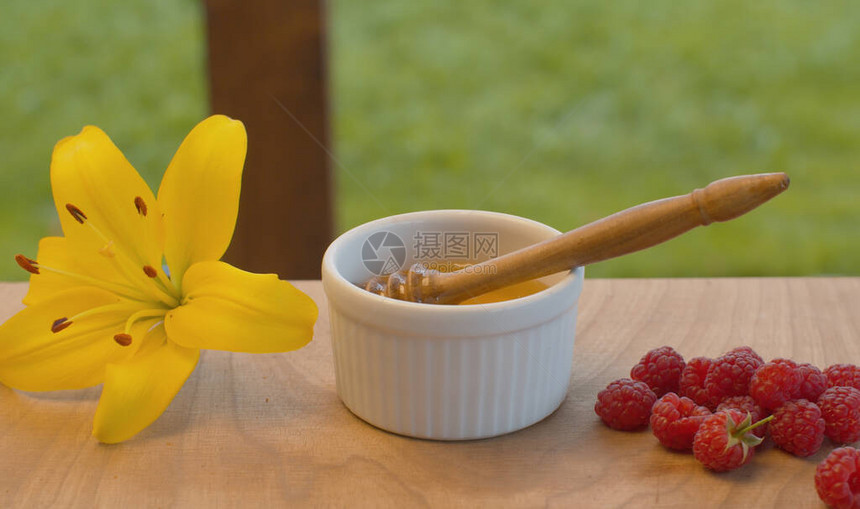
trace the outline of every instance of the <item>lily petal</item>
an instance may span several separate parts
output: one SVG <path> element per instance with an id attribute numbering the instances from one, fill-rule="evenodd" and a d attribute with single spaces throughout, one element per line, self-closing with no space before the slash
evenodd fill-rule
<path id="1" fill-rule="evenodd" d="M 102 443 L 116 443 L 129 439 L 155 421 L 165 410 L 193 371 L 199 359 L 199 350 L 184 348 L 166 340 L 162 327 L 157 327 L 153 332 L 153 336 L 146 338 L 147 345 L 138 354 L 128 361 L 107 366 L 104 386 L 94 419 L 93 435 Z"/>
<path id="2" fill-rule="evenodd" d="M 300 348 L 311 340 L 318 310 L 312 299 L 285 281 L 279 280 L 276 274 L 255 274 L 246 272 L 218 260 L 193 264 L 186 273 L 182 284 L 186 296 L 181 306 L 168 312 L 165 318 L 165 329 L 170 340 L 187 347 L 254 353 L 282 352 Z"/>
<path id="3" fill-rule="evenodd" d="M 108 286 L 116 286 L 119 290 L 129 284 L 120 273 L 110 259 L 91 253 L 85 243 L 76 242 L 74 238 L 56 237 L 46 237 L 40 240 L 37 258 L 38 263 L 52 268 L 102 281 Z M 88 285 L 80 279 L 43 269 L 39 274 L 35 274 L 30 277 L 29 290 L 22 303 L 32 305 L 52 297 L 58 292 Z M 130 288 L 128 293 L 134 293 L 134 289 Z"/>
<path id="4" fill-rule="evenodd" d="M 215 115 L 204 120 L 193 129 L 182 143 L 167 169 L 158 192 L 158 201 L 165 214 L 165 256 L 174 281 L 181 281 L 186 270 L 195 262 L 220 259 L 230 244 L 237 218 L 242 172 L 247 146 L 247 137 L 242 123 L 222 115 Z"/>
<path id="5" fill-rule="evenodd" d="M 133 355 L 139 345 L 134 343 L 127 347 L 119 346 L 112 336 L 123 331 L 127 318 L 139 304 L 125 301 L 101 289 L 81 287 L 59 293 L 19 312 L 0 327 L 0 382 L 16 389 L 32 391 L 75 389 L 96 385 L 102 382 L 106 363 L 119 361 Z M 52 325 L 58 318 L 69 318 L 86 310 L 109 305 L 115 306 L 104 312 L 81 318 L 57 333 L 52 332 Z M 135 325 L 140 328 L 148 326 L 141 322 Z M 141 329 L 133 329 L 132 334 L 139 334 Z"/>
<path id="6" fill-rule="evenodd" d="M 163 228 L 162 215 L 152 191 L 106 134 L 97 127 L 87 126 L 77 135 L 61 139 L 54 148 L 51 164 L 51 182 L 55 203 L 65 236 L 90 245 L 92 256 L 98 256 L 98 250 L 105 248 L 120 252 L 128 257 L 139 267 L 147 266 L 162 267 Z M 67 205 L 73 206 L 85 216 L 77 219 Z M 79 219 L 98 229 L 105 238 Z"/>

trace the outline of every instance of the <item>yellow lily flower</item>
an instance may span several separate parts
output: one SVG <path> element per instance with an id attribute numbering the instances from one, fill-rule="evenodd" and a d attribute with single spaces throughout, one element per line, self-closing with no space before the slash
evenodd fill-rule
<path id="1" fill-rule="evenodd" d="M 36 260 L 17 255 L 18 264 L 32 273 L 24 309 L 0 327 L 0 383 L 26 392 L 75 389 L 104 384 L 94 421 L 93 436 L 105 443 L 125 441 L 147 427 L 162 414 L 196 366 L 201 348 L 254 353 L 281 352 L 300 348 L 311 340 L 318 309 L 309 297 L 273 274 L 263 275 L 245 272 L 219 261 L 231 241 L 237 216 L 242 169 L 248 144 L 243 123 L 217 114 L 198 124 L 184 140 L 167 169 L 156 197 L 108 136 L 97 127 L 87 126 L 78 135 L 62 139 L 54 148 L 50 167 L 52 191 L 65 236 L 41 239 Z"/>

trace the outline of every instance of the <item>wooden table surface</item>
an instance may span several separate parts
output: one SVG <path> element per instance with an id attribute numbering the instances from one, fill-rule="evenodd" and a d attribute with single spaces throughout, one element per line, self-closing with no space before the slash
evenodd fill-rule
<path id="1" fill-rule="evenodd" d="M 0 507 L 69 507 L 297 505 L 419 507 L 423 506 L 690 507 L 822 507 L 812 486 L 815 466 L 834 446 L 827 441 L 819 453 L 808 459 L 795 458 L 765 443 L 749 466 L 723 475 L 705 471 L 691 455 L 665 451 L 648 431 L 629 433 L 613 431 L 603 426 L 592 410 L 597 392 L 613 379 L 625 376 L 645 351 L 668 343 L 687 357 L 717 355 L 739 344 L 751 344 L 765 359 L 786 356 L 823 367 L 836 362 L 860 363 L 860 278 L 757 278 L 753 279 L 669 279 L 587 280 L 581 300 L 571 383 L 566 400 L 554 414 L 530 428 L 501 437 L 477 441 L 446 443 L 407 438 L 378 430 L 350 414 L 336 396 L 325 296 L 318 281 L 297 282 L 322 308 L 313 343 L 298 352 L 273 355 L 252 355 L 205 351 L 197 369 L 164 415 L 144 432 L 126 443 L 110 446 L 98 444 L 89 434 L 100 388 L 54 393 L 22 393 L 0 386 Z M 19 310 L 25 284 L 0 284 L 0 321 Z"/>

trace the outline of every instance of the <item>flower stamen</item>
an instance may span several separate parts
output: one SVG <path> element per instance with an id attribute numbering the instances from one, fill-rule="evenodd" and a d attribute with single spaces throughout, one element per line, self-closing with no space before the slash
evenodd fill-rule
<path id="1" fill-rule="evenodd" d="M 103 314 L 112 312 L 125 313 L 131 312 L 134 308 L 139 308 L 139 304 L 136 305 L 128 302 L 119 302 L 117 303 L 107 304 L 88 309 L 76 314 L 70 318 L 64 317 L 55 320 L 52 326 L 52 331 L 56 333 L 72 324 L 74 322 L 78 322 L 85 318 L 95 315 Z"/>
<path id="2" fill-rule="evenodd" d="M 137 210 L 138 214 L 139 214 L 145 217 L 147 214 L 147 207 L 145 201 L 139 196 L 134 197 L 134 204 Z"/>
<path id="3" fill-rule="evenodd" d="M 67 203 L 65 206 L 67 210 L 72 216 L 75 220 L 81 224 L 84 224 L 87 217 L 80 209 L 71 203 Z"/>
<path id="4" fill-rule="evenodd" d="M 28 258 L 21 254 L 15 256 L 16 263 L 26 271 L 37 275 L 41 273 L 36 265 L 37 263 L 35 260 Z"/>
<path id="5" fill-rule="evenodd" d="M 123 315 L 131 312 L 131 316 L 126 320 L 123 332 L 116 335 L 128 338 L 128 344 L 131 344 L 131 328 L 134 323 L 145 318 L 156 318 L 163 317 L 167 310 L 166 308 L 156 308 L 140 309 L 138 304 L 126 302 L 119 302 L 103 305 L 88 309 L 76 314 L 70 318 L 66 317 L 57 318 L 52 324 L 51 329 L 52 333 L 57 333 L 86 318 L 96 315 L 102 315 L 108 313 L 118 313 Z M 78 333 L 85 333 L 88 331 L 84 330 Z M 128 346 L 126 343 L 122 346 Z M 85 325 L 84 329 L 88 329 Z"/>
<path id="6" fill-rule="evenodd" d="M 117 283 L 102 280 L 88 276 L 55 268 L 41 264 L 33 260 L 27 259 L 28 262 L 32 262 L 33 268 L 38 271 L 44 270 L 50 272 L 78 280 L 89 285 L 105 289 L 125 298 L 130 300 L 141 301 L 146 300 L 146 295 L 141 293 L 137 288 Z M 37 274 L 41 272 L 34 272 Z"/>
<path id="7" fill-rule="evenodd" d="M 57 333 L 72 325 L 73 322 L 66 317 L 61 317 L 54 321 L 51 327 L 51 331 L 54 333 Z"/>
<path id="8" fill-rule="evenodd" d="M 155 319 L 159 320 L 153 325 L 143 334 L 144 341 L 147 336 L 155 327 L 163 322 L 164 317 L 169 310 L 165 308 L 152 308 L 139 310 L 133 313 L 126 321 L 123 333 L 115 335 L 114 338 L 120 345 L 125 346 L 131 345 L 132 337 L 131 330 L 136 323 L 147 320 Z M 122 341 L 127 341 L 127 343 L 121 342 Z"/>
<path id="9" fill-rule="evenodd" d="M 120 246 L 116 246 L 113 241 L 91 222 L 87 222 L 86 224 L 107 244 L 101 249 L 107 249 L 107 252 L 99 252 L 113 261 L 120 272 L 131 284 L 138 288 L 144 289 L 152 297 L 161 302 L 170 306 L 175 306 L 178 302 L 177 297 L 159 279 L 155 279 L 158 275 L 156 269 L 149 265 L 144 266 L 143 270 L 148 279 L 141 280 L 140 274 L 132 265 L 140 266 L 134 257 L 128 255 Z"/>
<path id="10" fill-rule="evenodd" d="M 122 333 L 114 335 L 114 339 L 117 344 L 124 347 L 131 345 L 133 339 L 130 334 Z"/>
<path id="11" fill-rule="evenodd" d="M 124 334 L 130 334 L 132 326 L 139 321 L 145 319 L 164 317 L 168 310 L 164 308 L 153 308 L 147 309 L 140 310 L 132 314 L 127 320 L 124 329 Z"/>

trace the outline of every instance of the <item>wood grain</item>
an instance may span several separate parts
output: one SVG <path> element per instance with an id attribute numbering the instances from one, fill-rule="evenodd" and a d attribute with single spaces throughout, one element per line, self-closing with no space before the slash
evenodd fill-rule
<path id="1" fill-rule="evenodd" d="M 780 278 L 776 279 L 691 279 L 587 280 L 581 302 L 570 390 L 561 408 L 545 420 L 520 432 L 482 441 L 447 443 L 410 439 L 380 431 L 351 415 L 336 397 L 325 300 L 319 281 L 296 283 L 319 303 L 322 311 L 314 342 L 298 352 L 275 355 L 246 355 L 205 351 L 199 366 L 163 417 L 136 438 L 116 446 L 100 445 L 89 435 L 99 389 L 53 393 L 21 393 L 0 386 L 0 507 L 238 506 L 293 505 L 411 507 L 537 507 L 822 507 L 813 488 L 814 466 L 834 447 L 829 443 L 812 458 L 798 459 L 766 445 L 746 468 L 726 474 L 711 474 L 700 467 L 690 455 L 665 451 L 648 432 L 626 433 L 609 430 L 600 423 L 592 409 L 596 393 L 611 380 L 624 376 L 646 350 L 669 343 L 686 356 L 715 356 L 735 345 L 750 344 L 764 357 L 788 356 L 822 366 L 837 362 L 860 362 L 860 278 Z M 0 320 L 17 311 L 26 286 L 0 283 Z"/>

